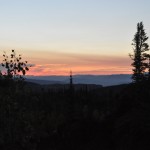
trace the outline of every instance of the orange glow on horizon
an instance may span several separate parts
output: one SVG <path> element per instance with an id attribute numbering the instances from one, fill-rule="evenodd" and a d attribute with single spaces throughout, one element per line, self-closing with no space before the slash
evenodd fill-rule
<path id="1" fill-rule="evenodd" d="M 27 72 L 27 75 L 41 76 L 58 75 L 69 75 L 70 70 L 74 71 L 73 72 L 73 74 L 86 74 L 97 75 L 101 75 L 118 74 L 130 74 L 132 73 L 132 69 L 131 67 L 121 66 L 90 66 L 81 66 L 77 67 L 77 66 L 70 67 L 69 65 L 61 64 L 48 64 L 44 65 L 37 65 L 33 67 L 30 68 L 29 72 Z"/>
<path id="2" fill-rule="evenodd" d="M 131 62 L 130 58 L 127 56 L 126 57 L 122 56 L 104 56 L 92 54 L 75 54 L 67 53 L 43 52 L 33 56 L 30 62 L 32 61 L 35 65 L 29 69 L 31 70 L 26 74 L 29 75 L 41 76 L 56 75 L 68 75 L 71 69 L 73 72 L 73 74 L 85 74 L 102 75 L 107 74 L 105 75 L 112 74 L 130 74 L 132 73 Z"/>
<path id="3" fill-rule="evenodd" d="M 69 75 L 70 70 L 72 70 L 73 74 L 84 74 L 99 75 L 120 74 L 131 74 L 132 72 L 131 61 L 129 57 L 127 55 L 126 57 L 122 56 L 103 56 L 99 54 L 80 54 L 68 53 L 48 52 L 43 52 L 41 51 L 36 53 L 36 52 L 31 51 L 30 55 L 28 55 L 28 57 L 26 52 L 24 56 L 23 54 L 23 60 L 27 60 L 30 66 L 31 65 L 32 66 L 26 74 L 27 75 L 41 76 L 58 75 Z"/>

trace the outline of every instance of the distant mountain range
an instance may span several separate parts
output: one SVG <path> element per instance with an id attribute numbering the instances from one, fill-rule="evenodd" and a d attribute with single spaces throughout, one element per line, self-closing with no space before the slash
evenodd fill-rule
<path id="1" fill-rule="evenodd" d="M 117 74 L 113 75 L 74 75 L 73 78 L 73 83 L 76 84 L 94 84 L 98 85 L 107 86 L 123 84 L 131 83 L 132 82 L 131 77 L 131 75 L 127 74 Z M 26 76 L 26 81 L 43 85 L 54 84 L 68 84 L 69 82 L 69 76 Z"/>

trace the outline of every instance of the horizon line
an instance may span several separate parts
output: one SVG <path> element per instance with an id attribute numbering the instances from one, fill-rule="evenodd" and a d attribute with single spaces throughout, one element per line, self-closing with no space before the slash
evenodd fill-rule
<path id="1" fill-rule="evenodd" d="M 89 76 L 87 75 L 94 76 L 105 76 L 118 75 L 131 75 L 133 74 L 129 74 L 125 73 L 127 74 L 73 74 L 73 76 L 77 76 L 78 75 L 82 76 L 86 75 Z M 55 75 L 26 75 L 23 77 L 30 76 L 36 76 L 34 77 L 39 76 L 37 77 L 41 76 L 39 77 L 50 76 L 70 76 L 68 75 L 70 74 L 66 75 L 61 74 L 63 75 L 57 75 L 53 74 Z"/>

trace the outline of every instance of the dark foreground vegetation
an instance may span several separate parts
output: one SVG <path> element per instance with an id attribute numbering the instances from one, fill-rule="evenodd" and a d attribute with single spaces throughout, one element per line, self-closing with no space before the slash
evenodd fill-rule
<path id="1" fill-rule="evenodd" d="M 0 150 L 60 150 L 64 149 L 69 150 L 130 150 L 134 149 L 139 150 L 150 149 L 150 143 L 149 145 L 150 135 L 150 84 L 147 82 L 142 82 L 138 84 L 122 85 L 107 87 L 100 87 L 89 89 L 88 85 L 76 90 L 72 87 L 68 88 L 47 88 L 42 87 L 36 91 L 36 85 L 27 84 L 23 87 L 13 81 L 7 82 L 1 81 L 0 94 Z"/>

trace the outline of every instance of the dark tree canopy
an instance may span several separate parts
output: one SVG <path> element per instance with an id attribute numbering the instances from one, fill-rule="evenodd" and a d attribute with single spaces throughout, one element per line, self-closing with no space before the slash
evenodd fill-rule
<path id="1" fill-rule="evenodd" d="M 29 64 L 28 66 L 27 61 L 22 61 L 22 56 L 19 54 L 17 57 L 15 50 L 12 50 L 10 56 L 10 58 L 4 51 L 3 58 L 3 62 L 1 63 L 2 67 L 6 70 L 5 71 L 2 75 L 7 78 L 17 78 L 22 76 L 20 75 L 25 75 L 26 73 L 29 69 Z"/>
<path id="2" fill-rule="evenodd" d="M 1 64 L 2 68 L 3 67 L 1 71 L 0 69 L 0 80 L 1 86 L 5 86 L 7 87 L 11 86 L 16 85 L 22 86 L 23 84 L 24 78 L 25 80 L 24 76 L 25 76 L 27 71 L 29 71 L 29 67 L 30 67 L 27 61 L 23 61 L 22 58 L 22 56 L 20 54 L 18 55 L 17 56 L 15 50 L 11 50 L 11 54 L 9 55 L 5 54 L 7 53 L 5 51 L 3 55 L 3 60 Z"/>
<path id="3" fill-rule="evenodd" d="M 133 61 L 133 63 L 131 64 L 134 68 L 133 69 L 133 73 L 132 78 L 134 83 L 135 82 L 137 83 L 142 81 L 146 79 L 145 72 L 148 66 L 146 62 L 147 58 L 147 54 L 145 52 L 149 50 L 149 46 L 147 42 L 148 38 L 145 32 L 144 26 L 142 22 L 141 22 L 137 24 L 137 32 L 135 33 L 132 45 L 134 46 L 134 54 L 130 56 Z"/>

